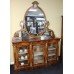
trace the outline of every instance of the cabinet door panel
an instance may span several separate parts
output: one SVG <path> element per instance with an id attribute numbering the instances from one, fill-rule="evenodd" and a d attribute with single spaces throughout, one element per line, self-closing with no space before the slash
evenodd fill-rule
<path id="1" fill-rule="evenodd" d="M 48 55 L 47 53 L 48 57 L 48 61 L 47 59 L 48 62 L 52 61 L 57 60 L 57 56 L 58 44 L 56 41 L 52 41 L 54 42 L 49 42 L 48 45 L 48 49 L 47 47 Z"/>
<path id="2" fill-rule="evenodd" d="M 19 67 L 22 67 L 29 66 L 30 62 L 29 61 L 30 56 L 29 53 L 29 45 L 22 45 L 20 46 L 17 47 L 17 52 L 18 58 L 17 56 Z"/>
<path id="3" fill-rule="evenodd" d="M 41 43 L 35 43 L 37 44 L 33 44 L 33 65 L 37 65 L 44 64 L 44 60 L 45 56 L 44 57 L 44 52 L 45 46 L 44 48 L 45 45 Z"/>

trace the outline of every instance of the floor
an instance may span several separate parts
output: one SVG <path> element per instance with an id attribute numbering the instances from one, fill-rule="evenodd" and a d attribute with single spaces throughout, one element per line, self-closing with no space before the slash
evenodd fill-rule
<path id="1" fill-rule="evenodd" d="M 46 68 L 35 69 L 30 71 L 20 71 L 18 74 L 63 74 L 63 64 L 64 63 L 60 62 L 55 65 L 50 66 Z M 15 74 L 17 73 L 14 73 L 14 68 L 12 64 L 10 67 L 10 74 Z"/>

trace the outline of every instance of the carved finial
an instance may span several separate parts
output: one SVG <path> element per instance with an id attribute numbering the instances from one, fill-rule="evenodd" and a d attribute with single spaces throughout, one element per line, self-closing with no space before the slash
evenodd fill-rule
<path id="1" fill-rule="evenodd" d="M 40 4 L 36 1 L 32 2 L 33 6 L 35 3 L 36 5 Z"/>

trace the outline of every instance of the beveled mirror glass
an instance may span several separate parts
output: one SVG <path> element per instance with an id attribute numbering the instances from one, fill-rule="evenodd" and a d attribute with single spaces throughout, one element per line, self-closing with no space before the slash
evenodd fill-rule
<path id="1" fill-rule="evenodd" d="M 38 5 L 39 3 L 36 1 L 35 1 L 31 4 L 34 4 L 26 11 L 25 18 L 24 16 L 25 20 L 26 28 L 29 34 L 33 35 L 37 35 L 35 36 L 43 34 L 45 31 L 44 27 L 45 28 L 46 19 L 45 15 L 43 11 Z"/>

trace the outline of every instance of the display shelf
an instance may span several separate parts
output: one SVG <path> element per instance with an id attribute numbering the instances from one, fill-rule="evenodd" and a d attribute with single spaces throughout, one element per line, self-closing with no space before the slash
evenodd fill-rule
<path id="1" fill-rule="evenodd" d="M 19 59 L 19 61 L 22 61 L 27 60 L 29 59 Z"/>
<path id="2" fill-rule="evenodd" d="M 57 48 L 53 47 L 49 47 L 48 50 L 55 50 Z"/>
<path id="3" fill-rule="evenodd" d="M 34 60 L 34 64 L 43 63 L 44 63 L 44 60 Z"/>
<path id="4" fill-rule="evenodd" d="M 53 56 L 57 54 L 52 53 L 54 54 L 48 54 L 48 56 Z"/>
<path id="5" fill-rule="evenodd" d="M 35 56 L 43 55 L 43 52 L 35 52 L 34 55 Z"/>
<path id="6" fill-rule="evenodd" d="M 22 52 L 17 54 L 22 55 L 29 53 L 27 52 Z"/>
<path id="7" fill-rule="evenodd" d="M 48 61 L 55 60 L 56 60 L 56 56 L 52 55 L 54 56 L 49 56 L 48 59 Z"/>

